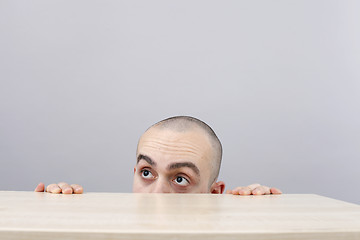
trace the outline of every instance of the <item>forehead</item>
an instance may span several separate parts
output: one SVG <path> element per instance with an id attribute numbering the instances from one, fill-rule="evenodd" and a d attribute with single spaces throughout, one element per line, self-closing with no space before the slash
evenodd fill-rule
<path id="1" fill-rule="evenodd" d="M 202 165 L 209 164 L 212 154 L 211 142 L 208 136 L 202 129 L 196 128 L 183 131 L 177 131 L 169 129 L 151 128 L 143 134 L 139 141 L 138 148 L 138 154 L 149 154 L 156 162 L 160 161 L 166 163 L 173 161 L 184 160 L 193 162 Z"/>

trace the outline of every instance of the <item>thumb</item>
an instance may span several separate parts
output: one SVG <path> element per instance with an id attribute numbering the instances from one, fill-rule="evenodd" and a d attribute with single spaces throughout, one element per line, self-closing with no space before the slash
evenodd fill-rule
<path id="1" fill-rule="evenodd" d="M 39 183 L 35 189 L 34 191 L 37 192 L 44 192 L 45 187 L 44 183 Z"/>

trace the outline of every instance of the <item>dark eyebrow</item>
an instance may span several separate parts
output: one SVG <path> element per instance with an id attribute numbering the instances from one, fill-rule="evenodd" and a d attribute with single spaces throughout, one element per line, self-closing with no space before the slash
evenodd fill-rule
<path id="1" fill-rule="evenodd" d="M 200 176 L 200 172 L 197 166 L 191 162 L 177 162 L 179 163 L 174 163 L 170 164 L 167 168 L 170 170 L 171 169 L 175 169 L 185 167 L 191 168 L 198 176 Z"/>
<path id="2" fill-rule="evenodd" d="M 155 166 L 156 166 L 156 163 L 149 157 L 145 155 L 140 154 L 137 158 L 137 164 L 140 160 L 144 160 L 150 164 L 150 165 Z"/>

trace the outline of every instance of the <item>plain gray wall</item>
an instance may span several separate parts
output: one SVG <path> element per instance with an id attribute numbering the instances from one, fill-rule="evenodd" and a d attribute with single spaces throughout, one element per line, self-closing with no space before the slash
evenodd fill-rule
<path id="1" fill-rule="evenodd" d="M 92 0 L 74 1 L 34 1 L 0 0 L 0 190 L 33 190 L 38 182 L 43 181 L 47 184 L 60 181 L 82 184 L 87 191 L 131 192 L 137 140 L 147 127 L 164 118 L 175 115 L 190 115 L 200 118 L 212 126 L 223 143 L 224 155 L 220 178 L 231 187 L 257 182 L 282 189 L 286 193 L 314 193 L 360 204 L 360 79 L 360 1 L 319 1 L 197 1 L 96 1 Z"/>

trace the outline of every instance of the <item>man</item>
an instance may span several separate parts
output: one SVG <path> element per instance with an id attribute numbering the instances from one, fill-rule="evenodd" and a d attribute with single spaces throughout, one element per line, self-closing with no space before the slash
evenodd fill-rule
<path id="1" fill-rule="evenodd" d="M 224 192 L 225 187 L 225 183 L 217 180 L 220 168 L 222 156 L 222 146 L 214 131 L 205 123 L 198 119 L 187 116 L 178 116 L 163 120 L 151 126 L 141 137 L 139 141 L 136 154 L 137 160 L 134 170 L 133 192 L 138 193 L 207 193 L 220 194 Z M 279 189 L 266 187 L 259 184 L 253 184 L 246 187 L 239 187 L 225 192 L 236 195 L 247 195 L 282 194 Z M 58 184 L 52 184 L 47 187 L 46 191 L 52 193 L 62 193 L 66 194 L 77 193 L 83 193 L 83 188 L 79 185 L 75 184 L 71 186 L 63 182 Z M 45 185 L 41 183 L 36 187 L 35 191 L 40 192 L 44 191 Z"/>

